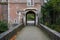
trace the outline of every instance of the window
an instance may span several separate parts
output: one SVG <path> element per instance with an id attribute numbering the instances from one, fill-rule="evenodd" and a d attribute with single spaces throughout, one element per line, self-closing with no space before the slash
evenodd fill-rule
<path id="1" fill-rule="evenodd" d="M 14 24 L 17 24 L 17 19 L 14 19 Z"/>
<path id="2" fill-rule="evenodd" d="M 46 3 L 50 0 L 44 0 L 45 4 Z"/>
<path id="3" fill-rule="evenodd" d="M 27 6 L 34 6 L 34 0 L 27 0 Z"/>
<path id="4" fill-rule="evenodd" d="M 18 2 L 18 0 L 13 0 L 13 2 Z"/>
<path id="5" fill-rule="evenodd" d="M 47 0 L 44 0 L 45 3 L 47 3 Z"/>
<path id="6" fill-rule="evenodd" d="M 2 10 L 3 20 L 6 20 L 7 22 L 8 12 L 8 7 L 7 9 L 8 5 L 0 5 L 2 6 Z"/>
<path id="7" fill-rule="evenodd" d="M 2 0 L 2 2 L 7 2 L 9 0 Z"/>

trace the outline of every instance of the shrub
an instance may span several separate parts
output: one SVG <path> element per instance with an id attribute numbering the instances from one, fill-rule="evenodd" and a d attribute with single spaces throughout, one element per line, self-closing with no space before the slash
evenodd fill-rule
<path id="1" fill-rule="evenodd" d="M 60 34 L 60 25 L 57 25 L 55 28 L 55 30 L 59 32 Z"/>
<path id="2" fill-rule="evenodd" d="M 0 32 L 3 32 L 9 29 L 8 28 L 7 22 L 3 21 L 0 21 Z"/>
<path id="3" fill-rule="evenodd" d="M 47 24 L 48 27 L 58 32 L 60 32 L 60 25 L 52 24 L 53 25 Z M 46 24 L 45 23 L 45 25 L 46 25 Z"/>

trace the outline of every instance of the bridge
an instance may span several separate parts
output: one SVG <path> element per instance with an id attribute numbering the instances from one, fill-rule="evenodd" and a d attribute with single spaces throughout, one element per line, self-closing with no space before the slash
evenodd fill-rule
<path id="1" fill-rule="evenodd" d="M 17 35 L 15 40 L 50 40 L 50 38 L 46 35 L 48 34 L 45 34 L 42 30 L 35 26 L 27 26 L 23 28 Z"/>
<path id="2" fill-rule="evenodd" d="M 38 22 L 38 17 L 37 14 L 35 14 L 34 12 L 31 11 L 27 12 L 27 14 L 26 14 L 26 19 L 24 18 L 25 20 L 22 21 L 22 23 L 16 25 L 12 25 L 12 28 L 6 31 L 7 31 L 0 34 L 0 40 L 60 40 L 60 34 L 57 32 L 49 28 L 46 26 L 45 25 L 41 24 Z M 33 20 L 31 21 L 28 20 L 28 16 L 27 16 L 29 13 L 32 13 L 34 16 Z M 24 16 L 25 17 L 25 16 Z M 24 21 L 24 22 L 23 22 Z M 11 26 L 10 27 L 11 27 Z"/>
<path id="3" fill-rule="evenodd" d="M 45 26 L 45 25 L 41 24 L 38 21 L 37 15 L 34 14 L 34 12 L 29 11 L 28 14 L 26 14 L 26 20 L 24 20 L 24 22 L 22 21 L 22 23 L 19 24 L 14 24 L 14 25 L 12 25 L 12 28 L 9 29 L 9 30 L 6 31 L 7 31 L 0 34 L 0 40 L 60 40 L 60 34 L 57 32 L 47 27 L 47 26 Z M 28 16 L 27 16 L 30 12 L 33 13 L 33 15 L 34 17 L 33 20 L 30 21 L 30 20 L 28 20 Z M 11 26 L 10 27 L 11 27 Z"/>
<path id="4" fill-rule="evenodd" d="M 10 23 L 14 25 L 10 25 L 9 30 L 6 31 L 0 34 L 0 40 L 60 40 L 60 33 L 59 33 L 55 31 L 40 23 L 39 24 L 39 19 L 41 16 L 41 12 L 40 14 L 41 7 L 43 4 L 43 2 L 39 0 L 39 1 L 36 2 L 38 3 L 32 2 L 36 4 L 33 4 L 36 6 L 28 7 L 27 6 L 25 2 L 20 4 L 17 0 L 18 3 L 12 2 L 10 4 L 9 0 L 8 1 L 8 3 L 3 2 L 5 3 L 2 4 L 8 4 L 8 8 L 7 6 L 8 9 L 8 23 Z M 34 16 L 35 17 L 31 18 L 32 20 L 31 22 L 28 18 L 28 15 L 29 17 L 31 13 L 33 17 Z M 5 12 L 5 11 L 3 12 L 4 14 Z M 14 22 L 15 24 L 13 24 Z M 34 0 L 34 1 L 35 1 L 36 0 Z M 23 1 L 22 0 L 22 2 L 23 2 Z M 40 4 L 40 2 L 41 2 L 41 3 Z M 31 3 L 30 2 L 30 4 L 31 4 Z M 17 5 L 17 6 L 16 7 L 16 5 Z M 3 9 L 4 9 L 4 8 L 3 7 Z M 13 9 L 12 10 L 12 8 L 13 8 Z M 14 11 L 13 12 L 13 10 L 14 10 Z M 17 10 L 18 10 L 18 11 L 17 12 Z M 13 16 L 14 15 L 16 16 Z M 5 17 L 5 16 L 4 15 L 4 17 Z M 18 24 L 16 24 L 16 23 L 17 23 Z M 6 11 L 6 12 L 7 12 L 7 11 Z"/>
<path id="5" fill-rule="evenodd" d="M 1 34 L 0 35 L 0 40 L 60 40 L 60 33 L 58 36 L 57 32 L 53 31 L 50 29 L 46 27 L 42 24 L 41 24 L 37 26 L 32 25 L 31 27 L 31 24 L 26 26 L 23 25 L 25 24 L 21 24 L 19 25 L 15 25 L 15 27 L 10 29 L 10 30 L 7 31 Z"/>
<path id="6" fill-rule="evenodd" d="M 44 25 L 39 23 L 39 17 L 36 11 L 36 13 L 33 10 L 29 9 L 29 11 L 26 14 L 24 14 L 22 21 L 20 24 L 15 24 L 10 26 L 11 27 L 12 26 L 13 27 L 8 30 L 7 31 L 0 34 L 0 40 L 60 40 L 60 34 L 59 33 L 47 27 L 47 26 Z M 28 17 L 31 16 L 30 18 L 33 20 L 30 20 Z M 32 14 L 32 16 L 31 15 Z M 20 16 L 19 17 L 20 18 Z M 32 17 L 32 18 L 31 18 Z M 20 19 L 19 20 L 20 20 Z M 16 21 L 15 22 L 16 22 Z"/>

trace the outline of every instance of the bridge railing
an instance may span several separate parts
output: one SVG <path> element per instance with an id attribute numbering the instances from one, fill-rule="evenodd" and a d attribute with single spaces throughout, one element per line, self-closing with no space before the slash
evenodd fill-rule
<path id="1" fill-rule="evenodd" d="M 42 24 L 38 24 L 40 25 L 38 27 L 47 33 L 48 35 L 51 39 L 52 40 L 60 40 L 60 33 L 58 33 L 58 32 L 53 30 Z"/>
<path id="2" fill-rule="evenodd" d="M 11 29 L 6 31 L 6 32 L 1 33 L 0 36 L 0 40 L 10 40 L 13 36 L 17 34 L 17 32 L 21 30 L 24 26 L 25 25 L 21 24 L 19 25 L 18 25 Z"/>

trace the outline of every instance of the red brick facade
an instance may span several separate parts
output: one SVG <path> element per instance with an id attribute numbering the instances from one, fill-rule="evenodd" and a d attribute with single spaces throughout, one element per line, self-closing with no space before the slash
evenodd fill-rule
<path id="1" fill-rule="evenodd" d="M 17 11 L 20 11 L 22 15 L 22 11 L 24 11 L 24 9 L 26 9 L 26 8 L 36 8 L 37 10 L 40 10 L 40 8 L 42 4 L 43 3 L 42 0 L 34 0 L 34 6 L 29 7 L 27 6 L 27 0 L 17 0 L 17 1 L 11 0 L 9 1 L 9 18 L 10 18 L 10 22 L 13 22 L 14 23 L 14 21 L 18 20 L 18 14 L 17 14 Z M 21 16 L 20 16 L 21 17 Z M 20 19 L 21 19 L 21 18 Z M 21 20 L 20 20 L 21 21 Z"/>
<path id="2" fill-rule="evenodd" d="M 2 8 L 0 4 L 0 20 L 2 20 Z"/>
<path id="3" fill-rule="evenodd" d="M 0 0 L 0 20 L 8 21 L 8 4 L 5 0 L 5 2 L 2 2 L 2 0 Z"/>

